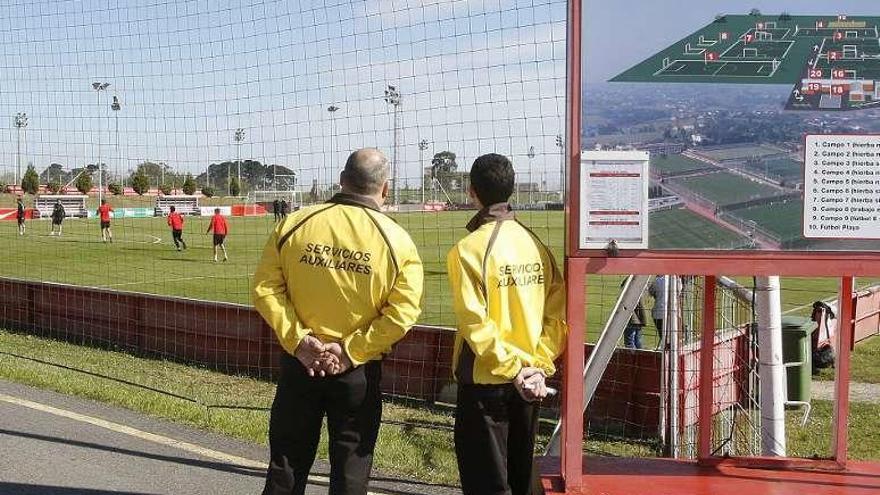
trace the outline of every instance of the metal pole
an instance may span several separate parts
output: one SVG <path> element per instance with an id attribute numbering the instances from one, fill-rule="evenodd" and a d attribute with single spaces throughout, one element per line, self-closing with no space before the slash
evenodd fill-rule
<path id="1" fill-rule="evenodd" d="M 669 396 L 668 405 L 669 419 L 668 423 L 670 432 L 667 437 L 669 441 L 669 451 L 672 458 L 678 458 L 680 453 L 679 438 L 679 365 L 679 340 L 680 336 L 679 315 L 679 287 L 680 281 L 678 276 L 670 276 L 667 282 L 667 314 L 668 324 L 664 320 L 668 342 L 668 390 Z"/>
<path id="2" fill-rule="evenodd" d="M 419 142 L 419 167 L 421 178 L 421 202 L 424 208 L 426 198 L 425 195 L 425 178 L 424 155 L 424 151 L 428 148 L 428 141 L 424 139 Z"/>
<path id="3" fill-rule="evenodd" d="M 399 176 L 398 153 L 398 113 L 399 103 L 394 105 L 393 124 L 393 178 L 394 176 L 393 188 L 394 204 L 397 205 L 400 203 L 399 196 Z"/>
<path id="4" fill-rule="evenodd" d="M 16 121 L 17 131 L 17 147 L 16 160 L 17 164 L 16 181 L 16 185 L 20 188 L 22 184 L 21 167 L 21 126 Z"/>
<path id="5" fill-rule="evenodd" d="M 781 303 L 780 288 L 780 280 L 778 276 L 764 276 L 756 278 L 756 311 L 758 319 L 759 359 L 760 384 L 762 456 L 786 456 L 785 420 L 786 376 L 782 353 Z"/>

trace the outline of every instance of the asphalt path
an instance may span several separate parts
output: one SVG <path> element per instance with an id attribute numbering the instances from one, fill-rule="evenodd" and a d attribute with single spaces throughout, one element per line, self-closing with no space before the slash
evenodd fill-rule
<path id="1" fill-rule="evenodd" d="M 259 494 L 262 489 L 268 452 L 266 447 L 155 419 L 138 413 L 96 402 L 37 389 L 0 380 L 0 494 L 83 495 L 108 494 Z M 442 487 L 374 475 L 370 493 L 403 495 L 426 494 L 452 495 L 460 492 L 450 487 Z M 327 464 L 317 461 L 306 494 L 314 495 L 327 493 Z"/>

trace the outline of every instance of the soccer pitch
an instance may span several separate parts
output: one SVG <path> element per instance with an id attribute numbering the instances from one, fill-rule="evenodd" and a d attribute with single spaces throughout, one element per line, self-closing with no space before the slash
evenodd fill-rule
<path id="1" fill-rule="evenodd" d="M 711 174 L 674 180 L 678 183 L 719 205 L 731 204 L 779 194 L 780 191 L 770 186 L 748 179 L 736 174 L 725 172 Z"/>
<path id="2" fill-rule="evenodd" d="M 213 263 L 211 237 L 205 234 L 208 217 L 188 217 L 184 235 L 190 249 L 180 252 L 174 250 L 164 218 L 123 218 L 113 223 L 115 243 L 102 244 L 96 220 L 68 219 L 63 237 L 48 236 L 48 221 L 29 221 L 27 236 L 17 236 L 15 222 L 0 222 L 0 235 L 7 250 L 0 259 L 0 276 L 41 281 L 74 284 L 122 291 L 147 293 L 250 305 L 250 279 L 274 223 L 271 217 L 229 217 L 230 233 L 227 240 L 230 262 Z M 424 263 L 426 285 L 421 324 L 453 325 L 445 264 L 446 253 L 466 232 L 464 226 L 474 211 L 400 213 L 393 217 L 409 231 L 418 247 Z M 685 210 L 668 210 L 651 214 L 651 246 L 656 249 L 734 249 L 743 246 L 742 237 Z M 589 279 L 589 335 L 594 338 L 612 307 L 619 290 L 620 276 L 594 276 Z M 561 211 L 520 211 L 516 216 L 547 242 L 561 263 L 564 234 L 564 217 Z M 831 285 L 822 283 L 820 292 L 798 283 L 783 296 L 786 307 L 833 295 Z"/>

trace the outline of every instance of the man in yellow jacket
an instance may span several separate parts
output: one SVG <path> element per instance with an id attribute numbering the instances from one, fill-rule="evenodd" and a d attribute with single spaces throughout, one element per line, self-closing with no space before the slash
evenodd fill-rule
<path id="1" fill-rule="evenodd" d="M 554 362 L 563 350 L 567 331 L 565 320 L 565 290 L 562 276 L 550 251 L 533 233 L 515 220 L 508 201 L 514 189 L 515 175 L 511 162 L 505 156 L 491 154 L 478 157 L 470 171 L 470 197 L 480 211 L 466 227 L 470 232 L 448 254 L 448 270 L 457 324 L 453 366 L 458 388 L 454 438 L 463 493 L 467 495 L 525 495 L 531 493 L 534 443 L 540 402 L 548 393 L 544 378 L 555 374 Z"/>
<path id="2" fill-rule="evenodd" d="M 270 419 L 271 462 L 264 494 L 303 494 L 318 445 L 323 417 L 327 415 L 330 463 L 330 495 L 366 494 L 382 409 L 380 387 L 382 358 L 407 332 L 419 317 L 423 285 L 423 268 L 415 246 L 408 234 L 379 210 L 388 194 L 388 163 L 381 151 L 365 148 L 350 155 L 341 176 L 341 191 L 326 203 L 299 210 L 282 221 L 271 234 L 254 277 L 254 305 L 275 332 L 284 351 L 281 362 L 282 370 Z"/>

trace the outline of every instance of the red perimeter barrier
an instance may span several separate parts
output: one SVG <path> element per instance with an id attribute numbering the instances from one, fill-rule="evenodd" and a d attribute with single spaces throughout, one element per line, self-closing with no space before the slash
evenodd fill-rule
<path id="1" fill-rule="evenodd" d="M 236 204 L 231 206 L 231 212 L 232 216 L 260 216 L 267 215 L 268 213 L 267 209 L 259 204 L 247 205 L 240 204 Z"/>
<path id="2" fill-rule="evenodd" d="M 254 309 L 248 306 L 97 289 L 59 284 L 0 279 L 0 328 L 7 328 L 88 345 L 109 346 L 148 355 L 194 363 L 227 373 L 239 373 L 266 378 L 274 377 L 278 371 L 278 358 L 282 351 L 273 333 Z M 455 333 L 448 328 L 416 326 L 383 361 L 383 393 L 431 402 L 455 402 L 451 364 Z M 619 349 L 614 355 L 591 405 L 590 420 L 598 423 L 617 422 L 642 425 L 645 432 L 656 430 L 659 419 L 660 353 Z M 547 401 L 547 407 L 557 407 L 557 401 Z M 586 356 L 592 351 L 592 345 L 585 345 Z M 552 382 L 558 388 L 560 372 Z"/>
<path id="3" fill-rule="evenodd" d="M 11 221 L 16 221 L 17 208 L 0 208 L 0 221 L 4 220 Z M 25 210 L 25 215 L 26 219 L 34 219 L 34 209 L 29 208 Z"/>

